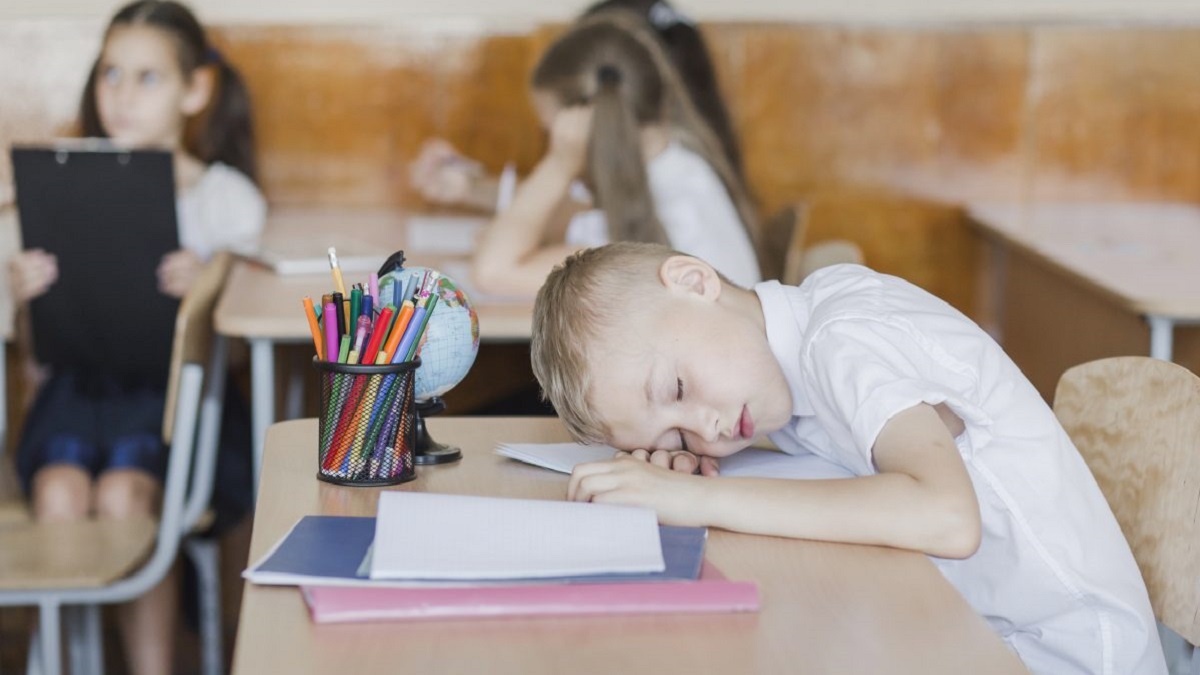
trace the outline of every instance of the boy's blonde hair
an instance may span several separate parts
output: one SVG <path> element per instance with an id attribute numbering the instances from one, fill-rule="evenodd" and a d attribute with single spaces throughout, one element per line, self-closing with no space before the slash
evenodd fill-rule
<path id="1" fill-rule="evenodd" d="M 639 300 L 656 286 L 660 267 L 665 260 L 679 253 L 664 244 L 621 242 L 581 251 L 569 257 L 551 272 L 538 293 L 534 307 L 531 352 L 532 369 L 542 389 L 542 396 L 552 404 L 572 435 L 583 443 L 603 443 L 607 436 L 607 427 L 594 413 L 588 399 L 592 369 L 604 365 L 591 363 L 589 352 L 599 333 L 618 329 L 641 309 Z"/>

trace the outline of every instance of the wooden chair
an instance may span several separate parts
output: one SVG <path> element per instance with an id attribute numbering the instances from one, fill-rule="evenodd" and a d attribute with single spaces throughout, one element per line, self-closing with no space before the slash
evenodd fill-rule
<path id="1" fill-rule="evenodd" d="M 213 259 L 180 305 L 176 321 L 162 436 L 171 448 L 158 520 L 91 520 L 69 523 L 10 522 L 0 526 L 0 606 L 35 606 L 39 608 L 38 629 L 30 655 L 31 671 L 36 666 L 46 675 L 61 673 L 61 618 L 65 620 L 72 673 L 100 673 L 103 667 L 99 606 L 133 600 L 157 584 L 169 570 L 185 537 L 204 516 L 211 494 L 224 389 L 225 341 L 211 330 L 213 309 L 232 259 L 224 253 Z M 205 668 L 220 667 L 220 660 L 210 664 L 206 645 Z M 200 551 L 200 557 L 210 557 L 215 572 L 215 553 Z"/>
<path id="2" fill-rule="evenodd" d="M 1200 642 L 1200 518 L 1200 377 L 1175 364 L 1145 357 L 1115 357 L 1090 362 L 1069 369 L 1059 380 L 1054 401 L 1055 413 L 1089 466 L 1118 521 L 1142 573 L 1157 620 L 1195 646 Z M 1192 673 L 1200 673 L 1200 651 L 1192 651 Z"/>
<path id="3" fill-rule="evenodd" d="M 793 246 L 802 246 L 804 239 L 804 207 L 800 204 L 790 204 L 780 209 L 762 222 L 758 256 L 763 279 L 785 279 Z"/>

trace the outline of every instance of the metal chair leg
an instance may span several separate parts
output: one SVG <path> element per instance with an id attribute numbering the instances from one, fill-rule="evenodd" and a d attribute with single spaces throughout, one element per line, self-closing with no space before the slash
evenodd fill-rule
<path id="1" fill-rule="evenodd" d="M 31 632 L 26 665 L 26 675 L 41 675 L 43 671 L 41 660 L 40 643 L 39 634 L 40 632 L 35 625 Z"/>
<path id="2" fill-rule="evenodd" d="M 193 537 L 186 540 L 185 548 L 196 569 L 198 586 L 199 619 L 199 630 L 201 641 L 201 671 L 203 675 L 222 675 L 224 669 L 223 630 L 220 595 L 219 547 L 215 540 L 207 540 Z"/>
<path id="3" fill-rule="evenodd" d="M 62 670 L 61 655 L 61 640 L 60 611 L 61 607 L 56 600 L 46 600 L 39 604 L 39 640 L 40 644 L 39 655 L 42 675 L 61 675 Z"/>
<path id="4" fill-rule="evenodd" d="M 86 649 L 85 671 L 91 675 L 103 675 L 104 671 L 103 644 L 103 635 L 100 605 L 91 604 L 80 608 L 83 639 Z"/>

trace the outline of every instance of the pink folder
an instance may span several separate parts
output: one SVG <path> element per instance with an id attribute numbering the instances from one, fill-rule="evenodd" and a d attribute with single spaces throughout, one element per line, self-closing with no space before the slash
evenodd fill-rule
<path id="1" fill-rule="evenodd" d="M 499 617 L 671 613 L 751 612 L 760 609 L 756 583 L 729 581 L 706 561 L 699 581 L 678 581 L 639 583 L 567 584 L 425 588 L 310 586 L 300 587 L 315 623 L 336 623 L 393 620 L 421 620 Z"/>

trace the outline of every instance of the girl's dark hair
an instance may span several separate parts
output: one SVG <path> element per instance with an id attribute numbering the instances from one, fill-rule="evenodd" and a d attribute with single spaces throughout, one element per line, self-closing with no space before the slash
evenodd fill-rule
<path id="1" fill-rule="evenodd" d="M 722 181 L 752 241 L 757 242 L 757 228 L 752 206 L 737 172 L 732 167 L 717 138 L 694 105 L 671 62 L 645 22 L 629 12 L 613 10 L 580 20 L 546 50 L 532 74 L 532 88 L 551 94 L 561 106 L 588 104 L 593 106 L 586 175 L 595 191 L 596 203 L 605 213 L 610 241 L 669 242 L 655 211 L 641 146 L 641 127 L 660 122 L 670 127 L 672 137 L 702 157 Z"/>
<path id="2" fill-rule="evenodd" d="M 115 28 L 136 25 L 147 26 L 163 31 L 174 43 L 180 71 L 189 81 L 199 67 L 213 67 L 216 72 L 213 95 L 204 111 L 188 120 L 184 141 L 188 151 L 205 163 L 222 162 L 236 169 L 257 182 L 257 170 L 250 100 L 248 92 L 240 75 L 211 45 L 204 29 L 195 16 L 186 6 L 172 0 L 137 0 L 120 9 L 113 17 L 106 31 L 106 38 Z M 96 58 L 81 97 L 79 120 L 81 134 L 90 137 L 108 137 L 100 121 L 95 94 L 100 58 Z"/>
<path id="3" fill-rule="evenodd" d="M 740 178 L 744 180 L 741 152 L 728 112 L 721 95 L 711 57 L 701 33 L 694 24 L 665 0 L 603 0 L 588 7 L 583 14 L 584 18 L 611 10 L 631 12 L 644 18 L 662 42 L 664 50 L 676 69 L 694 105 L 719 140 L 729 162 Z"/>

